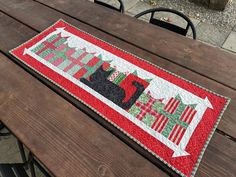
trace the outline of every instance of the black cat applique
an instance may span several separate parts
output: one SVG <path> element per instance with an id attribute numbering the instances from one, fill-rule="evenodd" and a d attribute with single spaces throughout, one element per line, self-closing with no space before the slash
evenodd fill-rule
<path id="1" fill-rule="evenodd" d="M 136 87 L 136 91 L 135 92 L 130 98 L 127 102 L 123 103 L 123 99 L 124 100 L 126 95 L 125 90 L 107 79 L 109 75 L 113 72 L 113 70 L 109 71 L 107 71 L 103 70 L 103 67 L 101 66 L 90 76 L 90 80 L 84 79 L 86 78 L 81 78 L 80 81 L 88 86 L 105 97 L 113 102 L 125 110 L 131 108 L 131 107 L 143 92 L 145 89 L 145 87 L 140 83 L 136 81 L 133 81 L 132 84 L 133 85 Z"/>

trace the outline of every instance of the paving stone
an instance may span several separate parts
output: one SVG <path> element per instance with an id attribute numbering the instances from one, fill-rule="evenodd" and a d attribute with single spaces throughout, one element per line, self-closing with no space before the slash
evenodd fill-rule
<path id="1" fill-rule="evenodd" d="M 222 48 L 214 46 L 214 45 L 207 43 L 203 41 L 198 41 L 204 43 L 206 45 L 217 48 L 219 50 L 226 52 L 226 53 L 235 54 L 234 52 L 230 51 L 227 49 Z"/>
<path id="2" fill-rule="evenodd" d="M 116 7 L 119 7 L 119 2 L 115 0 L 99 0 L 99 1 L 112 5 Z M 93 0 L 89 0 L 87 1 L 94 2 L 94 0 Z"/>
<path id="3" fill-rule="evenodd" d="M 122 0 L 122 3 L 123 1 L 125 11 L 131 8 L 138 2 L 140 1 L 138 0 Z M 116 7 L 119 7 L 119 2 L 116 0 L 102 0 L 100 1 L 105 2 Z M 92 1 L 94 0 L 89 0 Z"/>
<path id="4" fill-rule="evenodd" d="M 193 18 L 190 17 L 190 19 L 194 25 L 196 29 L 197 26 L 200 22 L 200 20 Z"/>
<path id="5" fill-rule="evenodd" d="M 233 30 L 234 31 L 236 32 L 236 24 Z"/>
<path id="6" fill-rule="evenodd" d="M 223 45 L 223 48 L 231 51 L 236 53 L 236 32 L 231 32 L 227 39 Z"/>
<path id="7" fill-rule="evenodd" d="M 133 14 L 133 16 L 138 14 L 144 11 L 152 8 L 155 8 L 147 3 L 143 2 L 139 2 L 135 4 L 132 8 L 128 9 L 128 13 Z M 150 18 L 150 15 L 144 15 L 143 18 L 148 19 Z"/>
<path id="8" fill-rule="evenodd" d="M 127 10 L 131 8 L 136 5 L 139 1 L 140 0 L 122 0 L 124 4 L 125 10 Z"/>
<path id="9" fill-rule="evenodd" d="M 230 32 L 230 30 L 228 30 L 217 28 L 213 25 L 205 23 L 206 22 L 200 22 L 197 26 L 196 30 L 197 34 L 197 39 L 201 40 L 214 45 L 217 46 L 221 47 L 228 36 Z"/>
<path id="10" fill-rule="evenodd" d="M 18 148 L 16 140 L 13 135 L 8 137 L 0 137 L 0 163 L 20 163 L 22 162 L 20 154 Z M 35 168 L 36 174 L 37 177 L 44 177 L 44 175 L 38 170 L 40 169 Z M 28 174 L 30 174 L 29 171 L 28 172 L 27 170 Z"/>
<path id="11" fill-rule="evenodd" d="M 20 155 L 16 145 L 16 139 L 11 136 L 7 137 L 2 138 L 1 136 L 0 145 L 0 163 L 6 163 L 17 162 L 21 162 Z"/>

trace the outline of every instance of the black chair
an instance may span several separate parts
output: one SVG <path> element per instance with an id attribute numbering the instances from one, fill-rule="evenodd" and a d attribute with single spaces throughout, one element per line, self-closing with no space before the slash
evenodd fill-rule
<path id="1" fill-rule="evenodd" d="M 29 167 L 31 175 L 31 177 L 36 177 L 35 172 L 34 165 L 38 167 L 38 168 L 42 173 L 45 177 L 51 177 L 51 175 L 43 168 L 39 162 L 34 159 L 32 154 L 30 152 L 29 155 L 28 160 L 23 163 L 10 163 L 0 164 L 0 177 L 29 177 L 26 171 L 26 170 Z"/>
<path id="2" fill-rule="evenodd" d="M 10 136 L 12 134 L 8 131 L 9 132 L 1 132 L 5 127 L 0 121 L 0 136 Z"/>
<path id="3" fill-rule="evenodd" d="M 192 31 L 193 39 L 196 39 L 196 31 L 194 26 L 191 20 L 186 16 L 182 13 L 178 11 L 172 9 L 164 8 L 153 8 L 155 9 L 150 9 L 142 12 L 136 15 L 135 14 L 135 18 L 138 18 L 142 16 L 147 14 L 151 14 L 151 16 L 149 22 L 150 23 L 161 27 L 177 33 L 182 35 L 186 36 L 189 29 L 189 27 L 190 27 Z M 174 24 L 169 23 L 165 21 L 154 18 L 154 14 L 157 12 L 167 12 L 175 14 L 183 18 L 187 23 L 186 29 L 178 26 Z"/>
<path id="4" fill-rule="evenodd" d="M 23 163 L 4 164 L 0 164 L 0 177 L 28 177 L 26 171 L 29 167 L 31 173 L 31 177 L 36 177 L 35 172 L 34 165 L 43 173 L 45 177 L 51 177 L 47 171 L 34 159 L 32 154 L 30 152 L 27 160 L 24 148 L 22 143 L 17 139 L 17 142 L 20 153 Z M 9 132 L 1 132 L 3 129 L 7 129 L 4 125 L 4 124 L 0 122 L 0 136 L 10 136 L 11 134 L 9 130 L 6 130 Z"/>
<path id="5" fill-rule="evenodd" d="M 4 124 L 0 122 L 0 137 L 10 136 L 11 134 L 9 130 L 7 130 L 7 129 L 4 125 Z M 23 145 L 17 138 L 17 142 L 18 146 L 21 156 L 23 163 L 26 162 L 26 157 Z M 6 132 L 2 132 L 3 129 L 5 129 L 8 131 Z"/>
<path id="6" fill-rule="evenodd" d="M 28 166 L 30 166 L 31 173 L 31 177 L 35 177 L 35 174 L 33 166 L 33 157 L 31 153 L 29 153 L 29 156 L 27 161 L 23 163 L 10 163 L 0 164 L 0 176 L 3 177 L 29 177 L 25 169 Z"/>
<path id="7" fill-rule="evenodd" d="M 4 127 L 4 126 L 0 121 L 0 129 L 1 131 Z"/>
<path id="8" fill-rule="evenodd" d="M 106 3 L 99 0 L 94 0 L 94 3 L 104 6 L 117 11 L 123 13 L 124 13 L 124 5 L 122 1 L 120 0 L 116 0 L 119 2 L 120 6 L 119 8 L 118 8 Z"/>

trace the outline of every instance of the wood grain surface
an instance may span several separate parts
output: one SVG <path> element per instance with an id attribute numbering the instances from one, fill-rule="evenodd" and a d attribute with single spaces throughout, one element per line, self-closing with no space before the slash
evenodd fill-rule
<path id="1" fill-rule="evenodd" d="M 39 76 L 35 75 L 43 84 L 31 76 L 8 58 L 0 54 L 0 109 L 1 119 L 13 132 L 47 167 L 56 177 L 62 177 L 93 176 L 169 176 L 164 172 L 173 175 L 168 169 L 160 170 L 160 163 L 154 158 L 90 110 Z M 3 1 L 0 1 L 0 11 L 5 12 L 0 14 L 0 51 L 7 55 L 9 50 L 24 42 L 61 18 L 84 30 L 89 32 L 117 46 L 135 54 L 177 74 L 217 92 L 233 98 L 233 100 L 225 114 L 219 126 L 219 131 L 227 134 L 234 138 L 236 134 L 235 125 L 235 111 L 236 94 L 235 90 L 222 84 L 209 75 L 205 77 L 188 66 L 189 62 L 178 64 L 171 62 L 163 56 L 158 56 L 154 52 L 141 49 L 136 45 L 132 45 L 132 40 L 128 43 L 121 39 L 119 36 L 115 37 L 98 29 L 38 3 L 28 0 L 15 0 Z M 235 142 L 224 136 L 218 133 L 215 133 L 203 158 L 196 176 L 214 176 L 219 177 L 224 175 L 231 176 L 235 176 L 236 146 Z M 145 158 L 133 150 L 134 149 L 149 159 L 149 161 Z M 219 52 L 224 58 L 228 55 L 223 52 Z M 108 33 L 115 33 L 113 28 Z M 69 1 L 58 1 L 66 3 Z M 231 77 L 235 75 L 232 71 Z M 140 21 L 135 23 L 142 24 Z M 115 133 L 115 136 L 109 132 Z"/>
<path id="2" fill-rule="evenodd" d="M 233 74 L 236 77 L 236 70 L 232 67 L 236 59 L 235 55 L 221 51 L 219 48 L 215 48 L 174 33 L 131 17 L 119 13 L 98 5 L 92 3 L 86 0 L 76 0 L 78 1 L 70 0 L 37 0 L 37 1 L 49 6 L 73 17 L 87 24 L 88 24 L 115 36 L 123 40 L 148 51 L 158 56 L 160 56 L 170 61 L 190 69 L 200 74 L 236 89 L 236 78 L 229 77 Z M 110 17 L 105 19 L 104 17 Z"/>
<path id="3" fill-rule="evenodd" d="M 0 86 L 1 96 L 0 109 L 1 119 L 12 131 L 48 168 L 56 177 L 100 176 L 121 176 L 125 177 L 130 176 L 167 176 L 167 175 L 133 150 L 82 112 L 59 96 L 28 74 L 22 69 L 7 58 L 0 54 L 0 59 L 1 63 L 0 68 Z"/>
<path id="4" fill-rule="evenodd" d="M 235 117 L 236 113 L 236 109 L 234 105 L 236 105 L 236 92 L 235 90 L 221 84 L 190 70 L 150 53 L 140 49 L 132 45 L 122 41 L 98 30 L 90 27 L 90 26 L 80 22 L 52 9 L 33 1 L 25 0 L 9 0 L 7 1 L 0 1 L 0 10 L 8 14 L 20 21 L 22 23 L 26 24 L 30 27 L 37 31 L 41 31 L 45 29 L 54 23 L 61 18 L 78 27 L 86 31 L 127 51 L 133 53 L 158 65 L 166 69 L 187 79 L 218 93 L 231 98 L 232 99 L 231 103 L 224 114 L 223 118 L 218 128 L 225 133 L 230 136 L 236 138 L 236 121 Z M 13 48 L 8 48 L 4 51 L 6 52 Z M 2 33 L 3 37 L 6 36 L 4 31 Z M 3 26 L 3 30 L 9 31 Z M 234 77 L 233 73 L 231 73 L 231 77 Z M 32 11 L 34 12 L 34 15 L 31 15 Z M 13 34 L 11 34 L 7 37 L 9 37 Z M 14 47 L 18 45 L 12 46 Z M 236 58 L 235 61 L 236 64 Z"/>

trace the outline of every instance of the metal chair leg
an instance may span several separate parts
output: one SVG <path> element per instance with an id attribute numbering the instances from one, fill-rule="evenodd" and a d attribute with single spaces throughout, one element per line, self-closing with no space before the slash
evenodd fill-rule
<path id="1" fill-rule="evenodd" d="M 1 121 L 0 123 L 0 129 L 1 131 L 4 127 L 3 123 Z"/>
<path id="2" fill-rule="evenodd" d="M 29 163 L 29 170 L 30 168 L 31 177 L 36 177 L 35 173 L 34 162 L 33 161 Z"/>
<path id="3" fill-rule="evenodd" d="M 49 175 L 49 173 L 39 164 L 37 160 L 34 160 L 34 163 L 37 168 L 42 172 L 45 177 L 51 177 L 51 175 Z"/>
<path id="4" fill-rule="evenodd" d="M 31 177 L 36 177 L 34 165 L 35 164 L 39 170 L 43 173 L 45 177 L 51 177 L 47 171 L 35 160 L 34 160 L 33 156 L 31 152 L 29 152 L 28 159 L 27 159 L 23 144 L 23 143 L 19 142 L 21 141 L 17 139 L 17 143 L 20 153 L 24 166 L 25 169 L 30 169 Z M 0 131 L 0 136 L 8 136 L 12 134 L 9 132 L 5 133 L 1 133 Z M 1 130 L 6 127 L 0 122 L 0 130 Z"/>
<path id="5" fill-rule="evenodd" d="M 29 168 L 30 169 L 31 177 L 36 177 L 34 165 L 34 160 L 33 156 L 31 152 L 29 152 L 28 157 L 29 158 L 25 161 L 23 166 L 25 167 L 23 168 Z"/>
<path id="6" fill-rule="evenodd" d="M 10 136 L 12 134 L 10 132 L 6 132 L 4 133 L 0 132 L 0 136 Z M 0 122 L 0 130 L 3 130 L 5 128 L 4 124 Z"/>
<path id="7" fill-rule="evenodd" d="M 23 163 L 25 163 L 27 161 L 25 151 L 22 143 L 17 139 L 17 142 L 20 153 Z"/>
<path id="8" fill-rule="evenodd" d="M 28 155 L 28 159 L 24 164 L 25 169 L 28 165 L 30 170 L 31 176 L 32 177 L 36 177 L 35 170 L 35 166 L 42 172 L 45 177 L 51 177 L 51 175 L 49 175 L 49 174 L 41 165 L 38 161 L 34 159 L 33 155 L 30 151 Z"/>
<path id="9" fill-rule="evenodd" d="M 10 133 L 0 133 L 0 136 L 10 136 L 12 134 Z"/>

